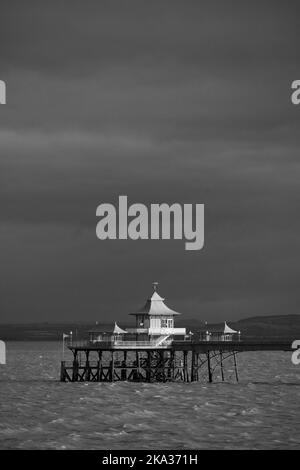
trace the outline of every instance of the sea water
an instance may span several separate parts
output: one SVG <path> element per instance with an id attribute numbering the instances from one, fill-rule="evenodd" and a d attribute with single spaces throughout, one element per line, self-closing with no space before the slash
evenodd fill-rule
<path id="1" fill-rule="evenodd" d="M 204 449 L 300 449 L 300 366 L 292 365 L 290 352 L 255 352 L 238 354 L 239 382 L 235 383 L 233 371 L 229 362 L 226 372 L 226 380 L 223 384 L 217 372 L 214 383 L 210 384 L 205 381 L 194 383 L 158 383 L 154 384 L 132 383 L 59 383 L 61 344 L 52 342 L 9 342 L 7 346 L 7 365 L 0 367 L 0 449 Z"/>

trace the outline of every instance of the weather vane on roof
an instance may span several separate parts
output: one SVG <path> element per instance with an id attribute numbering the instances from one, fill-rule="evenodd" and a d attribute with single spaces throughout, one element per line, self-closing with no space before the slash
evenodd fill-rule
<path id="1" fill-rule="evenodd" d="M 157 291 L 158 285 L 160 283 L 156 282 L 151 283 L 153 284 L 153 287 L 154 291 Z"/>

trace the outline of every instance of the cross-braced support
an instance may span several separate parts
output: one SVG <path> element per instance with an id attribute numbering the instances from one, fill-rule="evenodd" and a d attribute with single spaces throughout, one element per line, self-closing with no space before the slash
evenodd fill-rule
<path id="1" fill-rule="evenodd" d="M 191 382 L 197 382 L 203 379 L 211 383 L 219 370 L 221 380 L 225 381 L 225 368 L 224 364 L 229 358 L 233 358 L 233 363 L 236 381 L 238 381 L 238 373 L 236 351 L 210 350 L 201 353 L 195 348 L 181 350 L 167 349 L 131 350 L 113 350 L 105 351 L 100 349 L 95 351 L 87 350 L 82 351 L 85 357 L 83 361 L 78 356 L 78 350 L 73 350 L 73 361 L 71 366 L 67 365 L 65 360 L 61 364 L 60 380 L 64 382 L 68 381 L 77 382 L 89 381 L 94 382 L 132 381 L 139 382 L 168 382 L 172 381 Z M 95 361 L 91 360 L 92 355 L 96 356 Z"/>

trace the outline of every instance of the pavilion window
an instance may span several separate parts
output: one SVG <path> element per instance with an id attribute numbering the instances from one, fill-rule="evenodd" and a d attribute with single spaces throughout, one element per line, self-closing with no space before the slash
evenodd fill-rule
<path id="1" fill-rule="evenodd" d="M 173 328 L 174 324 L 174 322 L 172 318 L 163 318 L 165 319 L 161 319 L 161 328 Z"/>

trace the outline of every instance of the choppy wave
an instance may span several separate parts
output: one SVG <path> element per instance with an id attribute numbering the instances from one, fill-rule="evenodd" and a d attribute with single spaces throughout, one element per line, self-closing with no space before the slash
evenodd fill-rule
<path id="1" fill-rule="evenodd" d="M 292 364 L 289 353 L 245 353 L 239 355 L 240 382 L 180 384 L 90 383 L 65 384 L 58 381 L 60 355 L 59 345 L 54 343 L 9 343 L 8 348 L 8 365 L 0 368 L 0 449 L 7 449 L 160 449 L 192 449 L 223 449 L 300 448 L 300 369 Z"/>

